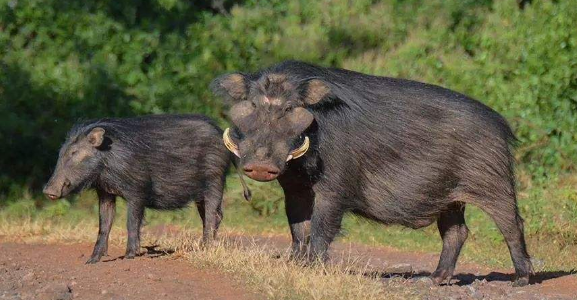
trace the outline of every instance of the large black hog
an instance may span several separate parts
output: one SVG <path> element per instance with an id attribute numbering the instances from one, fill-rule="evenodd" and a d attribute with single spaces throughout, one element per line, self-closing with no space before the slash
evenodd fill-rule
<path id="1" fill-rule="evenodd" d="M 492 217 L 505 237 L 516 271 L 516 285 L 526 285 L 533 270 L 523 236 L 523 224 L 517 206 L 511 145 L 516 139 L 505 119 L 487 106 L 466 96 L 437 86 L 406 80 L 366 75 L 346 70 L 319 67 L 300 62 L 289 61 L 252 74 L 235 73 L 221 76 L 210 85 L 214 92 L 233 103 L 229 115 L 235 127 L 225 131 L 225 145 L 240 158 L 241 167 L 248 176 L 259 181 L 278 179 L 285 193 L 286 210 L 293 239 L 293 250 L 296 255 L 309 253 L 309 257 L 325 259 L 328 247 L 340 229 L 343 214 L 348 211 L 385 224 L 399 224 L 412 228 L 421 228 L 436 221 L 443 241 L 443 247 L 438 267 L 431 277 L 437 284 L 452 276 L 460 250 L 468 235 L 464 214 L 465 204 L 476 204 Z"/>
<path id="2" fill-rule="evenodd" d="M 215 236 L 223 216 L 221 208 L 226 171 L 233 157 L 224 146 L 221 139 L 222 131 L 213 121 L 206 117 L 195 115 L 155 115 L 125 119 L 105 119 L 78 124 L 69 133 L 66 141 L 60 151 L 56 169 L 44 189 L 44 193 L 51 199 L 57 199 L 86 188 L 95 188 L 99 198 L 100 206 L 99 233 L 93 253 L 87 263 L 96 263 L 107 253 L 108 239 L 115 213 L 116 196 L 122 196 L 128 203 L 128 215 L 127 220 L 128 238 L 126 258 L 134 258 L 140 248 L 140 230 L 144 214 L 145 207 L 164 210 L 182 208 L 194 200 L 203 221 L 203 241 L 208 242 Z M 240 178 L 245 190 L 245 197 L 249 198 L 249 191 Z"/>

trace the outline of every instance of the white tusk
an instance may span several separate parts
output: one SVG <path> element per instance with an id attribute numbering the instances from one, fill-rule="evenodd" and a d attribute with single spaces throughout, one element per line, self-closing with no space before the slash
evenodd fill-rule
<path id="1" fill-rule="evenodd" d="M 226 128 L 223 133 L 223 140 L 224 144 L 228 150 L 235 154 L 236 156 L 240 158 L 240 155 L 238 150 L 238 146 L 234 143 L 230 137 L 229 132 L 230 131 L 229 128 Z"/>
<path id="2" fill-rule="evenodd" d="M 309 148 L 310 144 L 309 138 L 306 135 L 303 144 L 298 148 L 290 152 L 287 158 L 287 161 L 298 158 L 302 156 L 306 153 Z"/>

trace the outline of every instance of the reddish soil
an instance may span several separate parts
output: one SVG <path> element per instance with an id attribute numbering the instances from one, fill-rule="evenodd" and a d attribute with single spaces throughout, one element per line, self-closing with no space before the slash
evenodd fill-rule
<path id="1" fill-rule="evenodd" d="M 265 297 L 248 291 L 239 283 L 217 270 L 204 269 L 200 270 L 166 250 L 162 251 L 149 249 L 147 254 L 132 260 L 121 259 L 122 251 L 116 248 L 111 249 L 109 257 L 104 258 L 103 262 L 93 265 L 84 265 L 92 249 L 92 244 L 58 245 L 0 243 L 0 299 L 199 299 L 264 299 Z M 573 272 L 548 272 L 535 274 L 531 285 L 520 288 L 511 287 L 512 270 L 499 270 L 472 264 L 459 264 L 450 285 L 433 286 L 427 276 L 433 271 L 438 259 L 438 254 L 407 252 L 388 247 L 375 247 L 346 243 L 334 243 L 331 255 L 331 264 L 353 263 L 352 273 L 362 273 L 368 277 L 379 278 L 385 286 L 390 282 L 399 282 L 414 287 L 418 297 L 424 299 L 577 299 L 577 275 Z M 263 246 L 271 252 L 271 257 L 279 257 L 279 253 L 286 251 L 290 244 L 287 237 L 241 236 L 225 237 L 244 247 Z M 147 231 L 155 235 L 178 235 L 178 229 L 163 227 Z"/>
<path id="2" fill-rule="evenodd" d="M 145 255 L 132 260 L 117 259 L 124 253 L 119 249 L 115 248 L 110 249 L 110 257 L 104 257 L 102 262 L 91 265 L 84 264 L 92 250 L 92 244 L 60 245 L 47 245 L 43 244 L 31 245 L 7 243 L 0 243 L 0 299 L 36 299 L 40 300 L 67 299 L 192 299 L 261 299 L 264 298 L 246 291 L 241 285 L 217 270 L 197 269 L 182 259 L 171 257 L 170 253 L 157 252 L 152 249 Z"/>

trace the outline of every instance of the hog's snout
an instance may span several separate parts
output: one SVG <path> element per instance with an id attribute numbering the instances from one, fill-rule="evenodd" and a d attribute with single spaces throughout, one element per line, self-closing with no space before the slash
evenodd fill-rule
<path id="1" fill-rule="evenodd" d="M 52 189 L 47 186 L 43 189 L 43 193 L 50 199 L 52 200 L 56 200 L 56 199 L 60 198 L 60 196 L 58 192 L 54 189 Z"/>
<path id="2" fill-rule="evenodd" d="M 48 198 L 52 200 L 56 200 L 62 197 L 63 195 L 63 190 L 64 190 L 70 187 L 71 183 L 69 180 L 63 180 L 65 181 L 61 184 L 57 184 L 52 182 L 53 181 L 50 182 L 44 187 L 43 192 Z"/>
<path id="3" fill-rule="evenodd" d="M 280 173 L 279 168 L 269 164 L 250 163 L 244 166 L 243 170 L 246 175 L 251 178 L 258 181 L 270 181 L 276 179 Z"/>

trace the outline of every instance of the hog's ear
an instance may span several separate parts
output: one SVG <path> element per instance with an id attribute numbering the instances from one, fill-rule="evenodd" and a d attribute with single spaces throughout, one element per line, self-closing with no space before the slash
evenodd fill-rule
<path id="1" fill-rule="evenodd" d="M 238 101 L 246 99 L 248 90 L 245 75 L 237 73 L 234 73 L 221 76 L 213 80 L 210 86 L 211 90 L 217 95 L 234 101 Z"/>
<path id="2" fill-rule="evenodd" d="M 103 142 L 104 138 L 105 131 L 103 128 L 99 127 L 94 127 L 87 136 L 88 140 L 88 141 L 92 146 L 97 147 L 101 146 Z"/>
<path id="3" fill-rule="evenodd" d="M 317 79 L 313 79 L 308 81 L 306 89 L 306 95 L 304 99 L 305 104 L 312 105 L 316 104 L 326 97 L 330 94 L 330 88 L 321 80 Z"/>

